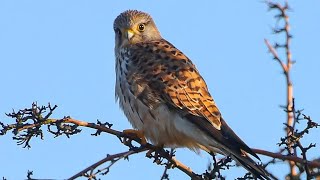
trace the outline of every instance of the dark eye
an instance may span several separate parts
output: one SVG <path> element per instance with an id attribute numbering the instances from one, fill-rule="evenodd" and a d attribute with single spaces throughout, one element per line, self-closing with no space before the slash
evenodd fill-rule
<path id="1" fill-rule="evenodd" d="M 141 23 L 143 24 L 139 24 L 138 26 L 138 30 L 141 32 L 145 30 L 145 24 Z"/>
<path id="2" fill-rule="evenodd" d="M 116 34 L 120 36 L 121 36 L 121 30 L 118 28 L 116 28 L 115 31 Z"/>

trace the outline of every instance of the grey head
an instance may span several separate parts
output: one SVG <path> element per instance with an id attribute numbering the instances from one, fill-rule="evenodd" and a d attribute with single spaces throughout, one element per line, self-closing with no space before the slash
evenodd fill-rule
<path id="1" fill-rule="evenodd" d="M 115 32 L 115 47 L 116 49 L 133 44 L 155 40 L 161 39 L 161 36 L 151 16 L 147 13 L 136 10 L 127 10 L 122 13 L 115 19 L 113 27 Z"/>

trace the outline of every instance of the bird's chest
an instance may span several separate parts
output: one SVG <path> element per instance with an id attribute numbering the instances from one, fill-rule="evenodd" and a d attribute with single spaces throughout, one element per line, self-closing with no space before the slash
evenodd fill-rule
<path id="1" fill-rule="evenodd" d="M 140 105 L 136 102 L 136 98 L 131 90 L 130 91 L 132 85 L 128 80 L 129 67 L 130 59 L 129 52 L 122 49 L 118 55 L 116 55 L 116 84 L 115 89 L 116 97 L 118 98 L 119 104 L 124 113 L 127 117 L 130 122 L 133 126 L 133 127 L 137 129 L 141 129 L 143 125 L 142 118 L 141 120 L 141 115 L 142 115 L 139 109 L 143 108 L 144 107 L 139 107 Z"/>
<path id="2" fill-rule="evenodd" d="M 145 130 L 149 125 L 149 127 L 155 125 L 155 118 L 152 113 L 153 111 L 149 105 L 150 103 L 142 100 L 148 97 L 148 93 L 149 93 L 146 89 L 147 83 L 143 79 L 136 69 L 138 69 L 132 63 L 133 60 L 129 51 L 122 50 L 116 59 L 117 63 L 116 64 L 116 85 L 115 89 L 119 102 L 119 104 L 127 118 L 134 128 L 141 130 Z"/>
<path id="3" fill-rule="evenodd" d="M 170 119 L 166 106 L 160 102 L 159 98 L 157 98 L 153 91 L 147 86 L 147 82 L 138 74 L 136 72 L 130 63 L 133 59 L 130 59 L 130 53 L 124 51 L 120 51 L 121 53 L 116 56 L 116 85 L 115 89 L 116 95 L 119 101 L 119 104 L 129 121 L 135 129 L 142 130 L 147 138 L 156 144 L 164 144 L 165 140 L 167 140 L 170 135 L 168 133 L 173 126 Z"/>
<path id="4" fill-rule="evenodd" d="M 148 73 L 148 69 L 144 69 L 144 66 L 134 67 L 134 64 L 130 63 L 136 60 L 130 56 L 130 52 L 121 49 L 117 55 L 116 53 L 116 84 L 115 91 L 119 101 L 120 106 L 131 124 L 135 128 L 143 131 L 147 139 L 157 145 L 163 145 L 171 147 L 184 146 L 191 148 L 197 147 L 197 144 L 192 137 L 193 135 L 197 136 L 201 133 L 193 130 L 193 125 L 187 121 L 175 111 L 169 108 L 162 97 L 160 88 L 156 88 L 149 86 L 150 84 L 149 80 L 143 76 L 143 72 Z M 191 135 L 187 134 L 191 133 Z"/>

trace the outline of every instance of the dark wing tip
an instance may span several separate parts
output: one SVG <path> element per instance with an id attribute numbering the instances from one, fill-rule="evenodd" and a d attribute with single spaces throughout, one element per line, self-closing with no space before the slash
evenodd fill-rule
<path id="1" fill-rule="evenodd" d="M 248 153 L 253 156 L 259 160 L 261 160 L 257 154 L 253 152 L 251 148 L 242 141 L 234 132 L 226 123 L 223 119 L 222 117 L 221 120 L 221 124 L 222 122 L 221 128 L 222 134 L 232 142 L 240 148 L 240 150 L 242 150 Z"/>

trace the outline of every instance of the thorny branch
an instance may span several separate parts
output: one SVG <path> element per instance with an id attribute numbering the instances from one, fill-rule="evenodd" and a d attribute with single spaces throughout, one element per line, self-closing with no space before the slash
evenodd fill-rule
<path id="1" fill-rule="evenodd" d="M 88 167 L 76 174 L 69 178 L 67 179 L 69 180 L 73 180 L 79 177 L 83 176 L 88 178 L 89 179 L 95 179 L 98 174 L 105 175 L 108 173 L 109 173 L 111 166 L 112 166 L 118 161 L 121 159 L 128 159 L 130 155 L 142 152 L 147 150 L 148 149 L 144 147 L 140 147 L 133 150 L 125 151 L 127 152 L 118 153 L 113 155 L 109 155 L 101 160 Z M 99 169 L 95 171 L 95 169 L 106 162 L 110 162 L 110 164 L 106 167 L 102 169 Z"/>
<path id="2" fill-rule="evenodd" d="M 171 163 L 169 162 L 171 161 L 167 161 L 165 164 L 165 168 L 163 173 L 160 179 L 161 180 L 169 180 L 169 174 L 166 172 L 173 167 Z M 174 148 L 173 150 L 172 148 L 170 151 L 170 156 L 171 156 L 173 157 L 175 152 Z"/>
<path id="3" fill-rule="evenodd" d="M 132 140 L 141 145 L 141 139 L 137 137 L 129 135 L 111 128 L 112 124 L 108 123 L 102 123 L 99 121 L 96 123 L 90 123 L 74 119 L 69 116 L 66 116 L 61 119 L 52 119 L 50 116 L 56 108 L 57 106 L 52 107 L 50 104 L 47 106 L 39 106 L 35 103 L 33 103 L 31 108 L 26 108 L 17 112 L 14 111 L 6 115 L 14 119 L 16 123 L 6 125 L 1 122 L 2 129 L 0 131 L 0 135 L 4 135 L 11 130 L 14 135 L 13 139 L 16 140 L 18 145 L 29 148 L 31 147 L 30 143 L 32 138 L 37 137 L 43 138 L 43 132 L 42 128 L 47 127 L 48 132 L 52 134 L 56 137 L 63 135 L 69 137 L 78 133 L 81 132 L 80 126 L 96 129 L 96 133 L 92 134 L 96 136 L 101 134 L 102 132 L 114 135 L 120 139 L 123 144 L 129 147 L 129 150 L 124 157 L 144 151 L 149 150 L 147 154 L 149 158 L 154 159 L 154 162 L 160 165 L 165 158 L 170 163 L 172 168 L 177 168 L 189 176 L 194 179 L 200 179 L 200 176 L 195 173 L 188 167 L 179 161 L 175 159 L 173 154 L 166 150 L 152 145 L 148 143 L 139 147 L 133 146 Z M 116 160 L 109 157 L 98 162 L 82 171 L 80 174 L 89 178 L 94 176 L 93 170 L 100 165 L 101 162 L 113 161 Z M 87 173 L 83 172 L 88 169 Z M 108 169 L 104 169 L 106 173 Z M 80 173 L 77 173 L 74 177 Z"/>
<path id="4" fill-rule="evenodd" d="M 310 118 L 306 118 L 307 116 L 302 114 L 300 110 L 296 111 L 294 99 L 293 94 L 293 87 L 290 75 L 290 71 L 293 63 L 292 59 L 291 48 L 290 50 L 292 36 L 290 33 L 289 17 L 287 13 L 290 9 L 287 0 L 283 6 L 279 3 L 270 2 L 266 2 L 270 10 L 274 10 L 278 12 L 275 16 L 277 23 L 276 27 L 273 30 L 274 34 L 284 34 L 285 38 L 285 42 L 282 44 L 277 42 L 272 46 L 269 41 L 265 39 L 265 43 L 270 52 L 275 60 L 279 63 L 282 69 L 286 79 L 287 103 L 285 109 L 286 114 L 287 112 L 287 119 L 285 124 L 286 135 L 283 139 L 282 137 L 279 146 L 285 145 L 284 149 L 287 150 L 288 154 L 286 160 L 289 160 L 290 172 L 288 176 L 291 179 L 299 178 L 301 174 L 305 171 L 308 180 L 315 176 L 311 174 L 310 163 L 314 163 L 307 160 L 307 152 L 310 148 L 315 147 L 315 144 L 311 144 L 305 148 L 302 145 L 300 141 L 303 135 L 308 134 L 309 130 L 315 127 L 316 129 L 319 125 L 313 122 Z M 296 127 L 296 123 L 299 123 L 300 118 L 301 114 L 308 122 L 306 128 L 300 131 Z M 279 48 L 283 48 L 285 51 L 285 61 L 280 57 L 278 53 Z M 301 152 L 302 158 L 299 158 L 297 153 L 299 149 Z M 263 152 L 266 155 L 274 155 L 275 158 L 279 154 L 271 154 Z M 301 171 L 298 174 L 296 167 Z M 319 162 L 313 162 L 317 164 Z M 301 168 L 301 163 L 303 165 Z M 300 164 L 296 164 L 299 162 Z"/>
<path id="5" fill-rule="evenodd" d="M 213 155 L 213 164 L 210 164 L 207 169 L 205 173 L 203 173 L 204 178 L 205 180 L 216 179 L 220 179 L 224 180 L 225 178 L 220 172 L 220 170 L 225 170 L 235 165 L 231 165 L 232 159 L 229 157 L 228 156 L 217 161 L 215 155 Z"/>
<path id="6" fill-rule="evenodd" d="M 252 149 L 255 153 L 263 155 L 284 161 L 294 161 L 296 163 L 304 164 L 308 166 L 310 168 L 320 168 L 320 161 L 318 160 L 309 161 L 302 158 L 300 158 L 296 156 L 282 155 L 284 154 L 271 152 L 265 150 L 257 149 Z"/>
<path id="7" fill-rule="evenodd" d="M 220 174 L 220 170 L 229 169 L 232 165 L 228 164 L 231 162 L 231 158 L 227 157 L 216 162 L 214 158 L 214 166 L 209 168 L 204 174 L 196 174 L 188 167 L 177 160 L 174 156 L 175 150 L 168 151 L 162 148 L 157 147 L 150 144 L 142 145 L 141 144 L 141 139 L 137 137 L 131 136 L 119 131 L 112 129 L 112 124 L 108 123 L 103 123 L 99 121 L 96 123 L 90 123 L 74 119 L 68 116 L 66 116 L 61 119 L 54 119 L 50 117 L 57 106 L 39 106 L 35 103 L 33 103 L 31 108 L 26 108 L 17 112 L 13 111 L 12 113 L 6 114 L 10 117 L 15 119 L 15 123 L 7 125 L 1 123 L 2 128 L 0 131 L 2 136 L 11 130 L 14 135 L 14 140 L 16 140 L 18 145 L 29 148 L 31 147 L 30 143 L 32 139 L 38 137 L 42 132 L 41 139 L 43 136 L 43 128 L 47 127 L 48 132 L 52 134 L 56 137 L 64 135 L 69 137 L 82 131 L 78 127 L 87 127 L 97 130 L 92 135 L 96 136 L 102 133 L 106 133 L 114 135 L 119 138 L 121 142 L 129 148 L 128 151 L 108 156 L 81 171 L 68 179 L 74 179 L 81 176 L 87 177 L 89 179 L 95 179 L 97 175 L 104 175 L 108 173 L 112 165 L 121 159 L 126 159 L 131 155 L 147 151 L 146 157 L 153 159 L 153 162 L 159 165 L 165 165 L 165 170 L 161 179 L 168 179 L 167 170 L 173 168 L 179 169 L 193 179 L 213 179 L 218 178 L 223 179 L 224 177 Z M 253 149 L 256 153 L 283 160 L 289 160 L 304 165 L 306 169 L 310 169 L 310 176 L 312 176 L 311 169 L 320 169 L 320 162 L 316 161 L 307 161 L 301 158 L 292 156 L 284 155 L 280 153 L 274 153 L 257 149 Z M 305 119 L 308 125 L 305 129 L 291 134 L 296 137 L 287 137 L 298 139 L 309 132 L 309 130 L 320 125 L 313 122 L 309 117 L 302 114 L 301 111 L 297 111 L 297 121 L 299 122 Z M 111 163 L 107 167 L 98 169 L 97 168 L 107 162 Z M 133 145 L 132 140 L 141 145 L 140 147 L 138 147 Z M 247 173 L 244 178 L 250 178 Z M 308 149 L 304 149 L 305 156 Z M 284 138 L 283 143 L 288 142 Z"/>
<path id="8" fill-rule="evenodd" d="M 290 34 L 290 30 L 289 17 L 287 12 L 290 8 L 287 2 L 283 5 L 279 3 L 267 2 L 267 4 L 270 10 L 275 10 L 279 13 L 275 15 L 277 22 L 282 21 L 282 27 L 276 27 L 272 30 L 275 34 L 279 34 L 284 33 L 285 35 L 285 44 L 276 43 L 272 46 L 269 41 L 265 39 L 265 43 L 273 56 L 273 57 L 281 66 L 286 79 L 287 99 L 286 111 L 287 113 L 287 120 L 286 124 L 288 125 L 286 128 L 286 135 L 290 137 L 291 130 L 290 132 L 290 127 L 294 128 L 294 113 L 292 108 L 293 106 L 293 87 L 290 75 L 291 66 L 293 64 L 291 56 L 292 57 L 290 48 L 292 35 Z M 286 53 L 286 63 L 279 57 L 277 49 L 284 48 Z M 289 163 L 291 174 L 292 176 L 296 176 L 297 174 L 295 167 L 295 163 L 291 160 Z M 296 150 L 293 148 L 288 148 L 288 153 L 296 155 Z"/>

